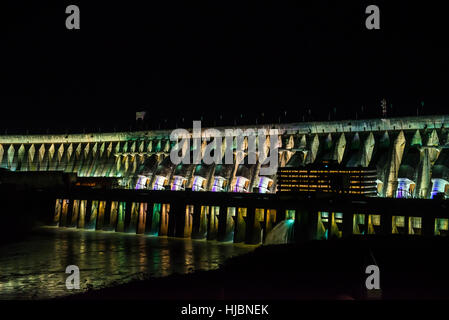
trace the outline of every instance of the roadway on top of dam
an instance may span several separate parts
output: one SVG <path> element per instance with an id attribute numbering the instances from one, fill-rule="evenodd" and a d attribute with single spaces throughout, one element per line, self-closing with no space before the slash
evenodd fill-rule
<path id="1" fill-rule="evenodd" d="M 338 121 L 316 122 L 305 122 L 285 124 L 273 124 L 242 126 L 233 126 L 214 127 L 212 128 L 220 130 L 231 129 L 240 129 L 244 130 L 249 128 L 256 129 L 278 129 L 280 133 L 291 134 L 316 134 L 358 132 L 408 130 L 443 129 L 449 129 L 449 115 L 437 115 L 433 116 L 404 117 L 380 119 L 344 120 Z M 168 138 L 173 129 L 171 130 L 133 131 L 127 132 L 101 133 L 65 134 L 44 134 L 34 135 L 30 134 L 22 135 L 0 135 L 0 144 L 33 143 L 48 143 L 57 142 L 61 143 L 84 142 L 124 141 L 144 139 Z M 192 128 L 186 128 L 188 131 Z"/>

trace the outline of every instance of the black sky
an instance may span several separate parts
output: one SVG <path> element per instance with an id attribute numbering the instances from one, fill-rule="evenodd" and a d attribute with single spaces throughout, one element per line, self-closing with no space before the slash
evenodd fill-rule
<path id="1" fill-rule="evenodd" d="M 119 3 L 92 1 L 53 1 L 13 2 L 9 5 L 1 4 L 6 26 L 2 32 L 2 75 L 4 82 L 0 90 L 1 117 L 0 132 L 36 132 L 48 130 L 52 132 L 127 128 L 133 120 L 135 110 L 147 109 L 154 124 L 167 119 L 179 121 L 203 118 L 212 121 L 221 116 L 229 122 L 242 116 L 248 120 L 264 115 L 276 121 L 287 112 L 287 121 L 299 121 L 309 107 L 315 118 L 325 117 L 335 106 L 338 118 L 354 118 L 363 104 L 366 116 L 375 116 L 380 112 L 380 100 L 385 97 L 393 107 L 390 115 L 414 115 L 421 101 L 425 101 L 424 113 L 445 113 L 449 100 L 449 28 L 441 2 L 381 1 L 316 1 L 253 1 L 191 1 L 187 2 L 159 1 L 123 1 Z M 381 14 L 381 30 L 370 31 L 365 28 L 365 7 L 370 4 L 378 4 Z M 65 25 L 65 7 L 70 4 L 78 4 L 81 12 L 81 30 L 66 30 Z"/>

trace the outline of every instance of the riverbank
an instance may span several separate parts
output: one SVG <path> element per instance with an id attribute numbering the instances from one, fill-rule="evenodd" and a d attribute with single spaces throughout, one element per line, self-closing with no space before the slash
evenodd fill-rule
<path id="1" fill-rule="evenodd" d="M 449 247 L 449 239 L 428 239 L 408 237 L 390 237 L 381 238 L 355 238 L 332 241 L 314 241 L 303 244 L 264 246 L 244 255 L 227 260 L 219 270 L 182 275 L 172 275 L 164 278 L 135 281 L 122 285 L 71 296 L 66 299 L 98 299 L 201 300 L 294 299 L 308 300 L 321 299 L 365 299 L 370 297 L 388 299 L 449 299 L 448 289 L 449 279 L 446 275 L 449 265 L 446 252 Z M 380 271 L 381 291 L 374 294 L 366 290 L 365 281 L 368 276 L 365 272 L 366 265 L 378 264 Z"/>

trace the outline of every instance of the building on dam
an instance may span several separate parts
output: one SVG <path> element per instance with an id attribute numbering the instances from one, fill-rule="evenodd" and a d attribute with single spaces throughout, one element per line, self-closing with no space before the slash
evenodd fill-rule
<path id="1" fill-rule="evenodd" d="M 235 162 L 231 164 L 184 164 L 174 165 L 170 158 L 170 152 L 177 142 L 170 140 L 171 130 L 107 133 L 52 135 L 0 135 L 0 168 L 15 172 L 60 172 L 74 175 L 85 180 L 77 185 L 95 184 L 95 178 L 102 179 L 109 178 L 117 180 L 116 187 L 130 189 L 211 191 L 216 192 L 274 193 L 281 190 L 283 178 L 278 175 L 289 170 L 306 170 L 326 162 L 332 162 L 338 170 L 357 171 L 369 174 L 371 184 L 368 189 L 380 197 L 397 198 L 422 198 L 445 197 L 449 190 L 449 116 L 434 116 L 381 119 L 297 123 L 251 126 L 255 129 L 262 128 L 279 130 L 277 148 L 279 173 L 268 175 L 261 174 L 261 163 L 251 164 L 247 161 L 249 153 L 247 140 L 240 149 L 236 137 L 229 141 L 223 138 L 222 146 L 233 149 Z M 200 145 L 200 153 L 204 152 L 206 146 L 206 141 Z M 244 130 L 250 127 L 239 127 Z"/>

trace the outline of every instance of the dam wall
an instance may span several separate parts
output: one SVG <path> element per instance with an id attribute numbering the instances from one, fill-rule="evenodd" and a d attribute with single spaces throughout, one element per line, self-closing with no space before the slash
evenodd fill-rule
<path id="1" fill-rule="evenodd" d="M 15 172 L 58 171 L 84 177 L 109 177 L 118 178 L 120 188 L 129 189 L 213 191 L 222 192 L 249 192 L 276 193 L 276 174 L 263 176 L 260 172 L 260 164 L 247 164 L 248 144 L 246 139 L 242 150 L 238 149 L 237 136 L 233 137 L 232 146 L 226 146 L 226 139 L 222 138 L 223 148 L 232 148 L 234 155 L 234 164 L 186 164 L 174 165 L 170 159 L 170 152 L 177 142 L 170 140 L 171 130 L 54 135 L 0 135 L 0 168 Z M 439 194 L 448 194 L 449 184 L 449 116 L 435 116 L 319 122 L 304 122 L 298 123 L 214 128 L 220 131 L 228 129 L 274 129 L 278 131 L 278 167 L 297 167 L 319 163 L 324 160 L 333 160 L 343 167 L 368 167 L 376 169 L 378 197 L 417 198 L 431 198 Z M 206 148 L 206 141 L 200 145 L 202 155 Z M 267 148 L 269 154 L 269 136 L 265 136 Z"/>

